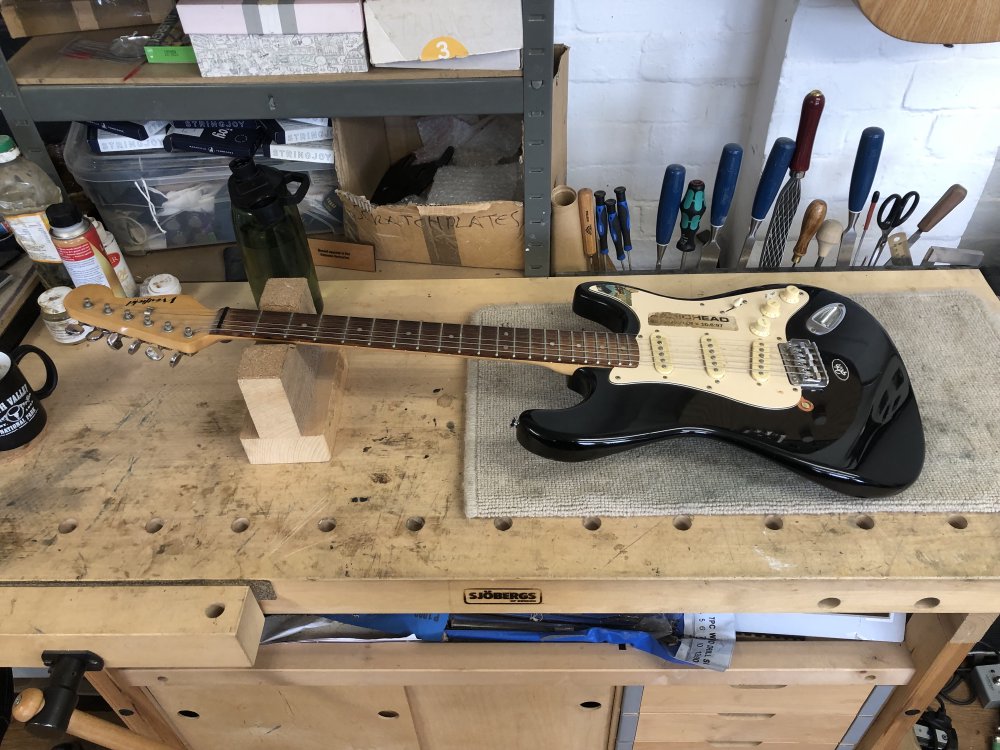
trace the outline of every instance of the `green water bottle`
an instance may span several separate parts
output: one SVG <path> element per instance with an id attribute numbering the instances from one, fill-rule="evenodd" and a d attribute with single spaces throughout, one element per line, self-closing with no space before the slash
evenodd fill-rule
<path id="1" fill-rule="evenodd" d="M 303 278 L 307 280 L 317 312 L 322 313 L 323 304 L 316 273 L 302 221 L 297 207 L 307 192 L 310 184 L 308 175 L 296 172 L 287 172 L 256 164 L 252 158 L 238 158 L 229 163 L 232 174 L 228 182 L 236 239 L 241 249 L 247 276 L 257 305 L 269 278 Z M 291 185 L 297 185 L 294 192 L 290 192 Z"/>

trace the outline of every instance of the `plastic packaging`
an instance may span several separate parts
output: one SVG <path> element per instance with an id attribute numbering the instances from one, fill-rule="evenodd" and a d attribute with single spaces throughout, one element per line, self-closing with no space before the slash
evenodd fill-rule
<path id="1" fill-rule="evenodd" d="M 18 243 L 32 259 L 37 274 L 46 288 L 72 285 L 70 277 L 49 235 L 49 227 L 45 214 L 46 207 L 62 200 L 61 190 L 41 168 L 21 155 L 12 138 L 0 135 L 0 213 L 9 225 Z"/>
<path id="2" fill-rule="evenodd" d="M 322 312 L 323 302 L 313 261 L 297 206 L 309 189 L 309 177 L 306 173 L 286 172 L 256 164 L 251 157 L 232 160 L 230 167 L 233 173 L 228 183 L 236 239 L 241 249 L 247 275 L 255 300 L 259 304 L 267 280 L 273 278 L 303 278 L 307 279 L 317 314 Z M 291 185 L 297 185 L 294 193 L 288 192 Z"/>

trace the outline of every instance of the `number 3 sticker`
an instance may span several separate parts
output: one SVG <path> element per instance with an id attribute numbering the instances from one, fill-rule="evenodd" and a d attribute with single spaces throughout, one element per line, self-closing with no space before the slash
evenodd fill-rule
<path id="1" fill-rule="evenodd" d="M 465 57 L 469 55 L 467 48 L 460 42 L 452 37 L 447 36 L 443 36 L 434 39 L 427 43 L 421 52 L 420 59 L 423 61 L 430 61 Z"/>

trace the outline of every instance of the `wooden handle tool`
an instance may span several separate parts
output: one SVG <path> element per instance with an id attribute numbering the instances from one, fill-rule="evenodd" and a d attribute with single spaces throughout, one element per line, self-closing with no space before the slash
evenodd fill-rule
<path id="1" fill-rule="evenodd" d="M 600 270 L 596 267 L 597 245 L 597 235 L 595 225 L 595 213 L 594 192 L 588 188 L 583 188 L 578 193 L 578 204 L 583 242 L 584 252 L 588 260 L 591 270 L 596 271 Z"/>
<path id="2" fill-rule="evenodd" d="M 793 250 L 792 262 L 793 266 L 797 266 L 807 252 L 810 243 L 825 219 L 827 211 L 827 205 L 825 201 L 816 198 L 807 207 L 803 219 L 800 235 Z"/>
<path id="3" fill-rule="evenodd" d="M 178 750 L 177 748 L 147 738 L 78 710 L 74 710 L 70 716 L 67 732 L 71 735 L 111 750 Z M 30 688 L 20 692 L 13 705 L 12 714 L 15 719 L 21 722 L 28 722 L 40 712 L 45 704 L 44 695 L 40 689 Z"/>
<path id="4" fill-rule="evenodd" d="M 843 223 L 835 219 L 827 219 L 821 226 L 816 235 L 818 247 L 818 256 L 815 265 L 817 268 L 822 266 L 825 259 L 833 248 L 838 246 L 844 233 Z"/>
<path id="5" fill-rule="evenodd" d="M 918 224 L 918 231 L 909 237 L 907 241 L 908 246 L 912 246 L 920 237 L 923 232 L 931 230 L 967 197 L 967 190 L 961 184 L 955 184 L 949 187 L 946 191 L 924 216 Z"/>

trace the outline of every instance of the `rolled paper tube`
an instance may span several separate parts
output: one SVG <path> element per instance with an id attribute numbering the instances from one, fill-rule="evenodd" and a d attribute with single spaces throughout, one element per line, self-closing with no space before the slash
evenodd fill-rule
<path id="1" fill-rule="evenodd" d="M 550 265 L 552 274 L 579 272 L 588 271 L 586 256 L 584 252 L 583 241 L 576 191 L 569 186 L 561 185 L 554 187 L 551 194 L 552 212 L 551 249 L 551 261 Z"/>

